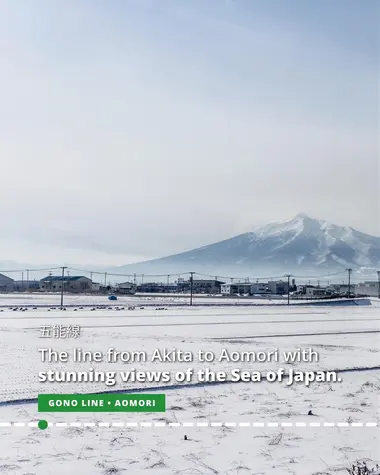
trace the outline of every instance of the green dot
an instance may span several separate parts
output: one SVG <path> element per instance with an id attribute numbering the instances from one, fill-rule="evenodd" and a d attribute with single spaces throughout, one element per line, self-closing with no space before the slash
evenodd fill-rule
<path id="1" fill-rule="evenodd" d="M 38 425 L 39 429 L 43 430 L 47 429 L 48 425 L 48 422 L 45 420 L 40 420 L 38 423 Z"/>

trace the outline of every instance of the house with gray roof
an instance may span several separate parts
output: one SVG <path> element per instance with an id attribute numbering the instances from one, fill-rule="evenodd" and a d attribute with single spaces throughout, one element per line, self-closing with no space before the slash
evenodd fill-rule
<path id="1" fill-rule="evenodd" d="M 39 287 L 41 291 L 52 292 L 62 292 L 62 285 L 65 292 L 80 293 L 92 292 L 92 280 L 84 276 L 64 276 L 62 279 L 62 276 L 56 276 L 50 275 L 40 280 Z"/>

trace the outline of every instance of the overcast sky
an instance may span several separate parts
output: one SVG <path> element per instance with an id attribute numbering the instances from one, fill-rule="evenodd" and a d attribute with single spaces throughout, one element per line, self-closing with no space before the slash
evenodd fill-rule
<path id="1" fill-rule="evenodd" d="M 236 235 L 268 222 L 287 219 L 300 212 L 338 224 L 351 226 L 372 234 L 380 235 L 378 118 L 379 112 L 379 2 L 350 0 L 227 0 L 0 0 L 0 259 L 31 263 L 73 263 L 115 265 L 171 254 Z"/>

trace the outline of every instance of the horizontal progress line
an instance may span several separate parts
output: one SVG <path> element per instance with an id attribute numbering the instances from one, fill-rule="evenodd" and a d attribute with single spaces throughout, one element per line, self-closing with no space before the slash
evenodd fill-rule
<path id="1" fill-rule="evenodd" d="M 94 423 L 90 422 L 58 422 L 54 423 L 48 422 L 48 427 L 66 428 L 69 427 L 90 427 L 119 428 L 138 427 L 142 428 L 163 427 L 216 427 L 285 427 L 360 427 L 379 427 L 380 424 L 376 422 L 185 422 L 181 423 L 177 422 L 101 422 Z M 38 422 L 0 422 L 0 428 L 19 427 L 25 427 L 38 428 Z"/>

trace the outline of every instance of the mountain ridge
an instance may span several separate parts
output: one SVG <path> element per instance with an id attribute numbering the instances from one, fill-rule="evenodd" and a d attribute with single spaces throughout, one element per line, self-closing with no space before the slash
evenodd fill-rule
<path id="1" fill-rule="evenodd" d="M 164 276 L 171 274 L 187 274 L 192 271 L 213 277 L 230 275 L 234 277 L 281 276 L 287 274 L 308 276 L 323 275 L 339 272 L 346 273 L 346 268 L 352 268 L 362 275 L 366 273 L 372 279 L 380 265 L 380 237 L 369 235 L 347 226 L 339 226 L 320 219 L 314 219 L 303 213 L 298 213 L 294 218 L 257 227 L 247 232 L 193 249 L 160 258 L 119 266 L 68 265 L 73 273 L 77 269 L 82 269 L 86 276 L 92 272 L 118 274 L 127 280 L 128 276 L 132 277 L 134 273 L 151 277 Z M 8 276 L 21 280 L 21 269 L 29 269 L 29 278 L 38 278 L 45 277 L 36 269 L 43 268 L 60 267 L 56 265 L 38 265 L 22 264 L 11 261 L 0 261 L 0 269 L 9 270 Z"/>
<path id="2" fill-rule="evenodd" d="M 323 220 L 311 218 L 304 213 L 300 213 L 290 220 L 272 223 L 255 228 L 251 231 L 194 249 L 165 257 L 119 267 L 116 268 L 118 272 L 157 273 L 171 273 L 195 271 L 215 274 L 227 271 L 233 274 L 247 272 L 251 275 L 264 272 L 279 273 L 300 271 L 307 272 L 320 272 L 343 271 L 347 268 L 380 268 L 380 237 L 363 233 L 351 227 L 336 225 Z"/>

